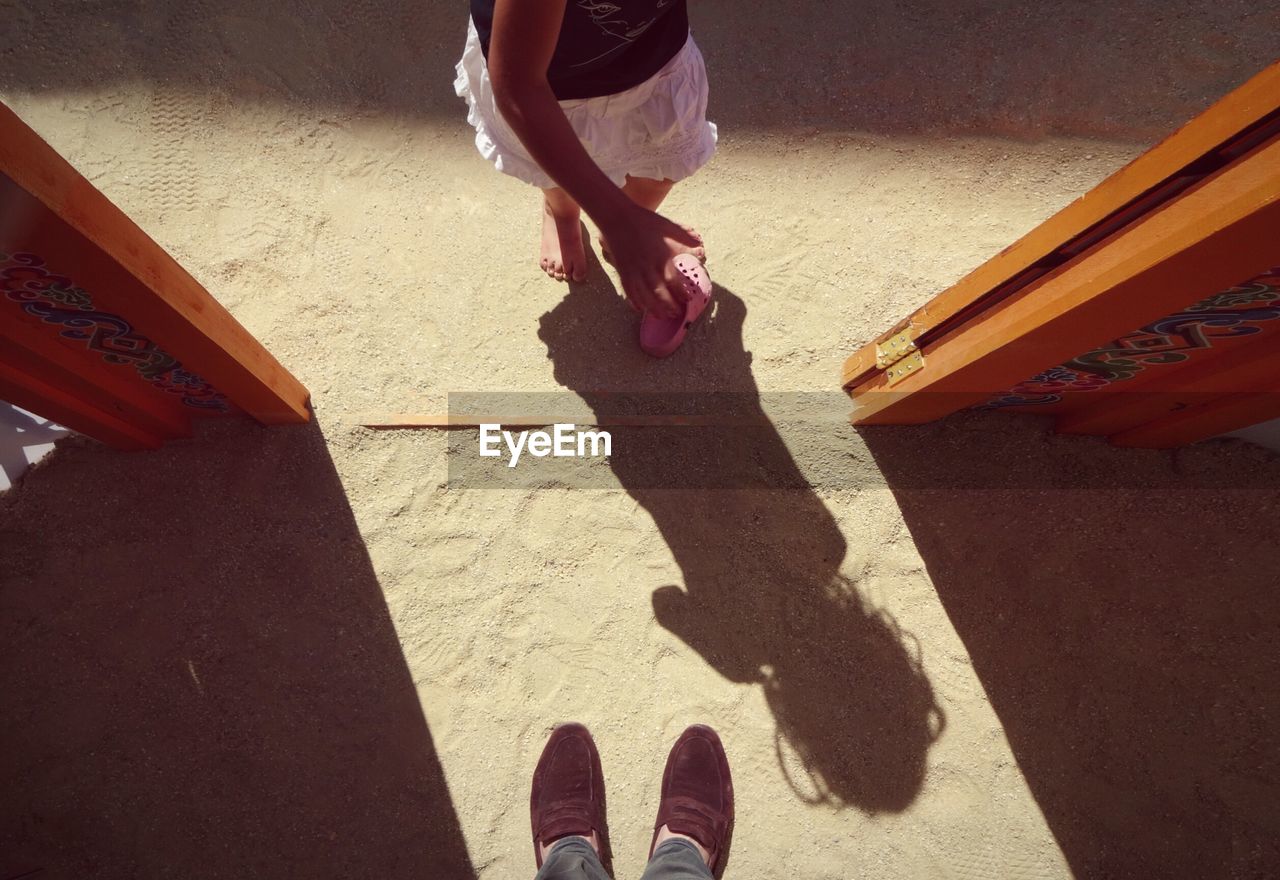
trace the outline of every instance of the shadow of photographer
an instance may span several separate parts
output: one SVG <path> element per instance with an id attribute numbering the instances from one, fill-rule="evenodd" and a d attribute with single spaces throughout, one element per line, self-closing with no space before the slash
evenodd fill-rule
<path id="1" fill-rule="evenodd" d="M 9 793 L 0 804 L 0 876 L 99 877 L 472 877 L 476 876 L 422 705 L 375 571 L 319 425 L 265 428 L 237 419 L 203 425 L 200 438 L 147 453 L 120 453 L 88 441 L 67 441 L 0 500 L 0 698 L 6 708 L 0 763 Z"/>

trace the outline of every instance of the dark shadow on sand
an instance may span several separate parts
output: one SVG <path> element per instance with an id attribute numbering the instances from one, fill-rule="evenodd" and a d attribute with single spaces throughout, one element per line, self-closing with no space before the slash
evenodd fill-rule
<path id="1" fill-rule="evenodd" d="M 733 291 L 716 287 L 713 308 L 694 329 L 682 349 L 669 359 L 656 362 L 637 350 L 635 321 L 591 253 L 590 283 L 571 285 L 565 299 L 541 319 L 540 331 L 558 381 L 597 408 L 621 392 L 653 392 L 655 401 L 681 391 L 681 404 L 715 412 L 722 392 L 734 392 L 735 416 L 751 409 L 764 425 L 750 430 L 616 429 L 610 465 L 618 481 L 651 516 L 683 573 L 684 585 L 636 584 L 653 592 L 654 616 L 729 681 L 759 683 L 777 720 L 780 750 L 794 750 L 810 778 L 790 780 L 798 794 L 808 800 L 875 813 L 904 811 L 920 792 L 929 748 L 944 724 L 913 641 L 885 613 L 870 606 L 839 569 L 846 555 L 846 540 L 824 503 L 807 484 L 778 433 L 761 409 L 742 332 L 747 307 Z M 716 444 L 713 455 L 706 455 L 708 437 Z"/>
<path id="2" fill-rule="evenodd" d="M 239 422 L 212 425 L 201 439 L 150 453 L 118 453 L 86 441 L 69 441 L 0 500 L 0 772 L 5 792 L 0 810 L 0 875 L 48 878 L 469 877 L 475 876 L 427 724 L 372 565 L 318 426 L 267 429 Z"/>
<path id="3" fill-rule="evenodd" d="M 711 115 L 727 132 L 772 131 L 800 139 L 819 132 L 903 133 L 930 136 L 978 133 L 1027 139 L 1056 133 L 1148 141 L 1162 137 L 1280 56 L 1280 8 L 1252 0 L 1131 0 L 1121 3 L 908 0 L 865 2 L 695 0 L 689 4 L 692 27 L 710 67 Z M 30 0 L 7 8 L 0 29 L 0 94 L 66 92 L 124 82 L 159 91 L 165 115 L 176 111 L 167 95 L 203 94 L 213 101 L 282 102 L 336 113 L 448 120 L 466 138 L 465 111 L 452 89 L 453 69 L 465 41 L 467 0 L 284 0 L 268 4 L 250 0 L 103 0 Z"/>
<path id="4" fill-rule="evenodd" d="M 1094 438 L 1054 437 L 1047 425 L 1006 415 L 969 413 L 928 426 L 864 429 L 861 433 L 894 494 L 944 607 L 963 641 L 1027 782 L 1076 877 L 1280 877 L 1280 614 L 1280 458 L 1242 443 L 1210 443 L 1169 453 L 1115 449 Z"/>

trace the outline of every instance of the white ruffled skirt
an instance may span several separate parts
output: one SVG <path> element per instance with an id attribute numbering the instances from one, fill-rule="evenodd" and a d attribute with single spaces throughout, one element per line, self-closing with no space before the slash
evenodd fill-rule
<path id="1" fill-rule="evenodd" d="M 680 51 L 665 66 L 644 83 L 614 95 L 561 101 L 560 105 L 591 158 L 617 186 L 623 186 L 626 176 L 678 180 L 688 177 L 709 161 L 716 148 L 717 127 L 706 119 L 708 88 L 704 59 L 691 36 Z M 456 66 L 455 91 L 469 103 L 468 122 L 476 129 L 476 149 L 500 171 L 543 189 L 556 185 L 532 159 L 501 116 L 495 102 L 477 32 L 471 24 L 463 56 Z"/>

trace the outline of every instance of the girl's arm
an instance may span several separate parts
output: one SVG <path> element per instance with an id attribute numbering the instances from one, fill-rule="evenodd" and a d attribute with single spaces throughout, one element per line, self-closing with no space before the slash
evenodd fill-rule
<path id="1" fill-rule="evenodd" d="M 538 165 L 586 211 L 607 239 L 627 297 L 635 307 L 671 317 L 682 313 L 686 296 L 678 274 L 669 269 L 670 258 L 696 248 L 698 241 L 678 225 L 633 203 L 599 168 L 585 150 L 560 107 L 546 77 L 563 18 L 566 0 L 496 0 L 488 61 L 489 76 L 499 111 Z"/>

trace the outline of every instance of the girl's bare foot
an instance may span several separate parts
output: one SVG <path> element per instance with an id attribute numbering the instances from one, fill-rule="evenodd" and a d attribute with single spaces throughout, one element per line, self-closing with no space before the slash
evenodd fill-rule
<path id="1" fill-rule="evenodd" d="M 579 206 L 561 190 L 545 190 L 544 195 L 540 261 L 539 265 L 547 275 L 558 281 L 570 280 L 583 281 L 586 273 L 586 260 L 581 228 Z"/>

